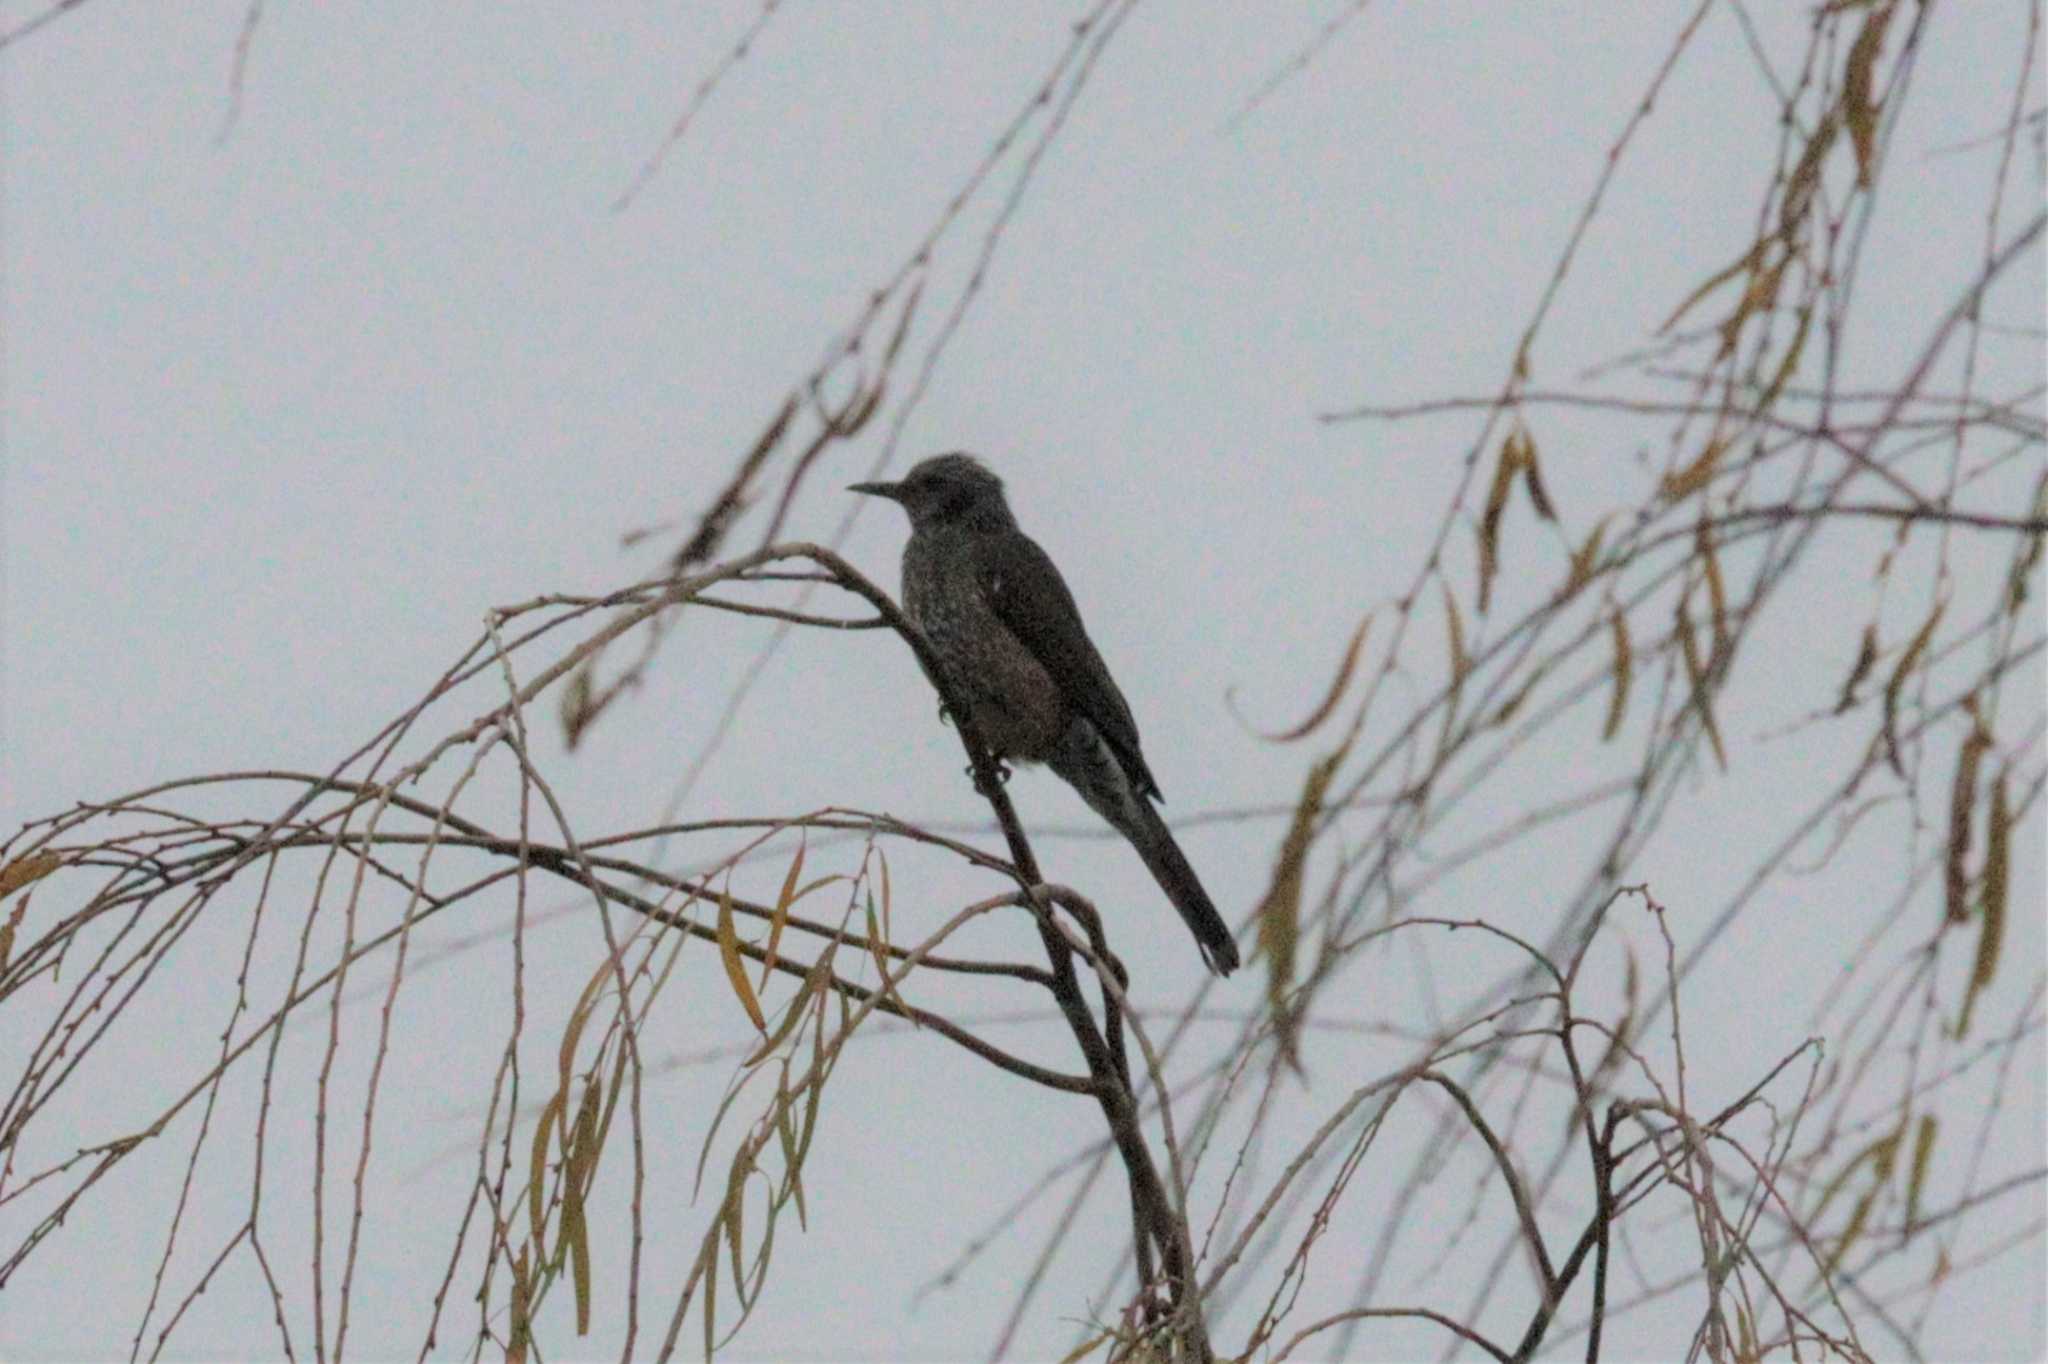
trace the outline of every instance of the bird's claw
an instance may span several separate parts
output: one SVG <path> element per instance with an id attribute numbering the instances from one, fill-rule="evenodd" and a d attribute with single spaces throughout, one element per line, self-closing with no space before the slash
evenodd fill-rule
<path id="1" fill-rule="evenodd" d="M 942 699 L 938 704 L 938 717 L 941 725 L 952 725 L 952 712 Z"/>
<path id="2" fill-rule="evenodd" d="M 992 763 L 997 786 L 1006 785 L 1012 774 L 1012 769 L 999 760 Z M 974 766 L 970 765 L 967 772 L 979 793 L 985 796 L 992 794 L 989 788 L 984 784 L 978 771 Z"/>

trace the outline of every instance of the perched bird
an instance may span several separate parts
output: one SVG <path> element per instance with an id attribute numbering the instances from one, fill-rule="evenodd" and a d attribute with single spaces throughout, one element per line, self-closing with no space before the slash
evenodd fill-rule
<path id="1" fill-rule="evenodd" d="M 850 490 L 896 501 L 912 522 L 903 560 L 904 609 L 926 637 L 950 688 L 972 706 L 974 721 L 998 759 L 1047 764 L 1131 844 L 1190 928 L 1210 969 L 1225 976 L 1239 965 L 1239 953 L 1224 922 L 1152 803 L 1161 793 L 1144 759 L 1131 710 L 1085 630 L 1071 593 L 1049 556 L 1019 528 L 1007 504 L 1000 478 L 970 455 L 952 452 L 922 460 L 899 482 L 856 483 Z"/>

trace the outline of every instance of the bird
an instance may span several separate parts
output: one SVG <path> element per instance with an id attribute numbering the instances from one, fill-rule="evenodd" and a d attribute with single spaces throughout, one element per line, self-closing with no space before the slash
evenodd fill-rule
<path id="1" fill-rule="evenodd" d="M 1154 805 L 1162 793 L 1145 759 L 1131 709 L 1090 637 L 1068 586 L 1048 554 L 1018 527 L 999 477 L 972 454 L 953 452 L 922 459 L 900 481 L 855 483 L 848 490 L 896 502 L 907 513 L 911 529 L 902 562 L 904 611 L 924 636 L 948 689 L 972 710 L 973 721 L 998 761 L 1047 765 L 1132 846 L 1192 932 L 1208 968 L 1225 977 L 1241 963 L 1233 936 Z"/>

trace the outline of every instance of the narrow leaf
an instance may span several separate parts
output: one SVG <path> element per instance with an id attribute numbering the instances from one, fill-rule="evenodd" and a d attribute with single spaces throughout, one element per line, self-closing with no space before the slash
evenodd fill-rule
<path id="1" fill-rule="evenodd" d="M 1532 436 L 1525 432 L 1522 447 L 1523 457 L 1521 467 L 1525 488 L 1535 511 L 1542 520 L 1552 522 L 1557 521 L 1557 515 L 1540 473 L 1536 448 Z"/>
<path id="2" fill-rule="evenodd" d="M 1937 1134 L 1937 1120 L 1933 1114 L 1923 1114 L 1919 1120 L 1912 1163 L 1910 1168 L 1906 1198 L 1905 1229 L 1908 1236 L 1917 1228 L 1923 1188 Z"/>
<path id="3" fill-rule="evenodd" d="M 1977 997 L 1992 981 L 1999 963 L 2008 909 L 2008 893 L 2012 815 L 2007 800 L 2007 773 L 2002 770 L 1993 785 L 1983 882 L 1982 920 L 1979 939 L 1961 1018 L 1955 1031 L 1958 1039 L 1966 1033 Z"/>
<path id="4" fill-rule="evenodd" d="M 1349 685 L 1359 656 L 1368 635 L 1372 617 L 1369 612 L 1354 629 L 1334 677 L 1325 695 L 1306 719 L 1291 728 L 1273 733 L 1260 733 L 1260 737 L 1270 742 L 1287 743 L 1306 737 L 1326 721 Z"/>
<path id="5" fill-rule="evenodd" d="M 742 1064 L 748 1068 L 755 1066 L 772 1054 L 786 1039 L 800 1020 L 813 994 L 821 987 L 823 979 L 829 974 L 828 959 L 822 956 L 808 971 L 795 997 L 785 1011 L 776 1028 Z"/>
<path id="6" fill-rule="evenodd" d="M 797 884 L 804 862 L 807 845 L 807 830 L 800 833 L 799 847 L 786 873 L 773 912 L 762 965 L 760 988 L 765 989 L 770 975 L 776 965 L 779 942 L 785 927 L 790 908 L 796 897 Z"/>
<path id="7" fill-rule="evenodd" d="M 1713 651 L 1709 664 L 1710 671 L 1716 662 L 1725 655 L 1730 645 L 1730 633 L 1727 622 L 1725 586 L 1720 569 L 1713 536 L 1707 519 L 1703 514 L 1696 530 L 1696 546 L 1708 592 Z"/>
<path id="8" fill-rule="evenodd" d="M 1924 654 L 1945 608 L 1945 602 L 1938 602 L 1911 640 L 1895 666 L 1885 688 L 1883 732 L 1889 760 L 1895 772 L 1903 777 L 1904 769 L 1898 745 L 1896 724 L 1898 707 L 1904 683 Z"/>
<path id="9" fill-rule="evenodd" d="M 1617 607 L 1611 617 L 1611 630 L 1614 646 L 1614 659 L 1612 667 L 1613 686 L 1608 713 L 1602 735 L 1603 742 L 1612 740 L 1618 731 L 1626 712 L 1632 680 L 1633 651 L 1625 616 Z"/>
<path id="10" fill-rule="evenodd" d="M 1977 789 L 1977 776 L 1982 756 L 1990 746 L 1990 738 L 1979 720 L 1961 742 L 1951 790 L 1950 822 L 1944 862 L 1944 878 L 1947 922 L 1958 923 L 1966 921 L 1969 915 L 1969 876 L 1967 864 L 1972 842 L 1972 825 Z"/>
<path id="11" fill-rule="evenodd" d="M 1860 188 L 1870 188 L 1876 152 L 1876 137 L 1881 108 L 1875 97 L 1874 65 L 1881 52 L 1886 29 L 1894 13 L 1895 0 L 1871 8 L 1850 50 L 1844 70 L 1842 93 L 1843 117 L 1849 131 L 1857 165 L 1857 183 Z"/>
<path id="12" fill-rule="evenodd" d="M 1681 599 L 1677 613 L 1677 628 L 1683 657 L 1692 689 L 1693 700 L 1718 764 L 1724 772 L 1727 768 L 1727 758 L 1711 704 L 1709 671 L 1706 662 L 1701 658 L 1686 599 Z"/>
<path id="13" fill-rule="evenodd" d="M 1521 433 L 1518 426 L 1503 441 L 1497 460 L 1494 476 L 1482 514 L 1478 530 L 1479 574 L 1478 609 L 1482 615 L 1488 611 L 1493 581 L 1498 571 L 1500 527 L 1507 500 L 1521 463 Z"/>
<path id="14" fill-rule="evenodd" d="M 1447 579 L 1440 578 L 1446 621 L 1446 627 L 1450 657 L 1450 676 L 1438 749 L 1440 754 L 1445 750 L 1460 705 L 1464 684 L 1470 669 L 1471 661 L 1466 651 L 1462 621 L 1455 599 Z"/>
<path id="15" fill-rule="evenodd" d="M 1305 863 L 1313 838 L 1316 819 L 1330 783 L 1351 746 L 1350 739 L 1312 765 L 1275 862 L 1271 882 L 1258 910 L 1258 947 L 1268 961 L 1268 1003 L 1274 1019 L 1281 1055 L 1299 1071 L 1299 1020 L 1290 1002 L 1294 977 Z"/>
<path id="16" fill-rule="evenodd" d="M 728 886 L 721 894 L 720 907 L 717 923 L 717 940 L 726 973 L 735 993 L 748 1016 L 758 1030 L 766 1034 L 766 1021 L 757 998 L 744 969 L 734 926 L 731 896 Z"/>
<path id="17" fill-rule="evenodd" d="M 513 1268 L 510 1306 L 511 1322 L 505 1357 L 507 1364 L 526 1364 L 531 1338 L 531 1288 L 530 1247 L 522 1246 Z"/>
<path id="18" fill-rule="evenodd" d="M 1698 456 L 1689 464 L 1665 476 L 1660 486 L 1660 492 L 1670 501 L 1680 501 L 1705 487 L 1713 477 L 1727 444 L 1726 439 L 1718 434 L 1707 442 Z"/>
<path id="19" fill-rule="evenodd" d="M 1875 663 L 1878 651 L 1876 628 L 1875 622 L 1866 624 L 1859 647 L 1859 652 L 1849 675 L 1844 682 L 1834 713 L 1838 715 L 1843 714 L 1855 704 L 1855 691 L 1867 677 Z"/>
<path id="20" fill-rule="evenodd" d="M 49 848 L 17 858 L 0 868 L 0 899 L 49 875 L 62 865 L 61 856 Z"/>
<path id="21" fill-rule="evenodd" d="M 1583 588 L 1591 579 L 1609 517 L 1603 516 L 1597 521 L 1580 548 L 1572 552 L 1568 579 L 1562 595 L 1569 598 Z"/>
<path id="22" fill-rule="evenodd" d="M 528 1177 L 528 1198 L 531 1244 L 543 1256 L 546 1252 L 545 1220 L 546 1214 L 545 1187 L 550 1133 L 563 1102 L 563 1096 L 558 1093 L 545 1104 L 536 1124 L 532 1145 Z"/>

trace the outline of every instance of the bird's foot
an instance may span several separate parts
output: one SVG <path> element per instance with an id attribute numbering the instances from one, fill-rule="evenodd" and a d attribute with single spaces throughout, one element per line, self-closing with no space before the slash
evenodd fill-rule
<path id="1" fill-rule="evenodd" d="M 1006 785 L 1012 774 L 1012 768 L 997 759 L 993 764 L 995 777 L 998 786 Z M 982 781 L 976 768 L 971 765 L 966 770 L 977 791 L 985 797 L 993 794 Z"/>
<path id="2" fill-rule="evenodd" d="M 938 705 L 938 717 L 941 724 L 950 726 L 952 722 L 952 714 L 945 702 L 941 700 Z"/>

